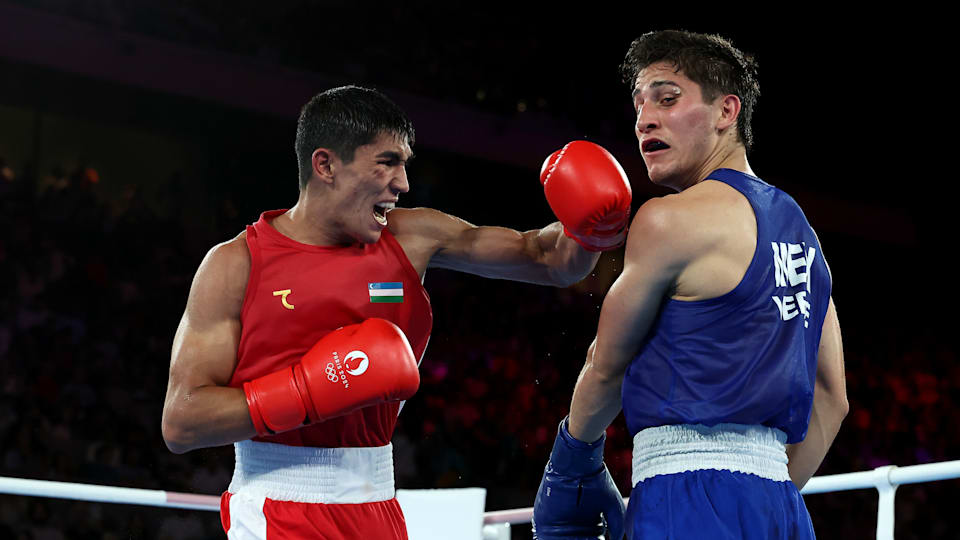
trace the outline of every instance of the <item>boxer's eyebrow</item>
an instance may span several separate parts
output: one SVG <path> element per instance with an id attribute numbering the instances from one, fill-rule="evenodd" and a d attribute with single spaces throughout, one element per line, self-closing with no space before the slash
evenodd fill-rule
<path id="1" fill-rule="evenodd" d="M 405 160 L 402 153 L 395 151 L 389 150 L 377 154 L 376 158 L 381 159 L 388 159 L 392 161 L 403 162 L 409 163 L 414 157 L 414 154 L 411 152 L 409 156 Z"/>
<path id="2" fill-rule="evenodd" d="M 656 88 L 662 86 L 669 85 L 678 86 L 679 88 L 679 84 L 673 81 L 667 80 L 658 80 L 651 83 L 651 84 L 649 88 Z"/>
<path id="3" fill-rule="evenodd" d="M 636 102 L 636 98 L 643 93 L 644 90 L 653 90 L 665 86 L 675 86 L 680 89 L 680 84 L 670 80 L 656 80 L 652 82 L 645 88 L 637 88 L 633 91 L 632 96 L 634 102 Z"/>

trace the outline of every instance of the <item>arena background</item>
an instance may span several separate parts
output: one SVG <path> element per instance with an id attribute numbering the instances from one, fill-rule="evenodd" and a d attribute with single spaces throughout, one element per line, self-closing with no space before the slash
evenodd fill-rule
<path id="1" fill-rule="evenodd" d="M 474 222 L 528 229 L 553 221 L 536 176 L 545 155 L 578 137 L 603 144 L 622 162 L 634 186 L 634 208 L 663 192 L 650 185 L 635 146 L 632 105 L 616 70 L 631 40 L 650 29 L 677 28 L 720 33 L 759 58 L 762 95 L 755 115 L 752 166 L 760 176 L 797 197 L 819 235 L 834 276 L 834 294 L 844 335 L 850 413 L 819 475 L 955 459 L 960 455 L 960 368 L 956 361 L 951 262 L 956 227 L 950 224 L 950 139 L 954 105 L 945 56 L 933 28 L 897 13 L 820 13 L 785 5 L 770 11 L 750 11 L 745 5 L 635 7 L 486 5 L 282 1 L 268 8 L 256 2 L 0 0 L 0 420 L 0 475 L 216 494 L 228 484 L 233 459 L 230 447 L 173 455 L 164 447 L 159 428 L 172 340 L 193 273 L 208 248 L 235 235 L 263 210 L 290 206 L 298 196 L 293 143 L 297 110 L 315 92 L 348 82 L 378 87 L 405 107 L 417 127 L 416 159 L 409 169 L 411 187 L 401 206 L 431 206 Z M 530 505 L 596 323 L 602 297 L 619 270 L 622 252 L 613 251 L 581 283 L 564 291 L 433 270 L 426 275 L 436 320 L 419 394 L 406 405 L 394 439 L 398 488 L 485 487 L 488 511 Z M 222 538 L 216 514 L 0 495 L 0 538 Z M 901 539 L 955 538 L 960 519 L 952 509 L 960 480 L 899 487 L 895 535 Z M 874 537 L 877 493 L 864 490 L 806 497 L 818 535 L 822 539 Z M 621 418 L 608 430 L 607 461 L 622 492 L 629 490 L 630 441 Z M 530 537 L 523 526 L 514 528 L 514 538 Z"/>

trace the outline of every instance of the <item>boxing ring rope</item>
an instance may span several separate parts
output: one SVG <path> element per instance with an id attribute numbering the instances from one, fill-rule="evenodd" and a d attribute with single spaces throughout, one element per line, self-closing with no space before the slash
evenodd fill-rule
<path id="1" fill-rule="evenodd" d="M 801 491 L 803 495 L 871 488 L 877 489 L 879 493 L 877 540 L 892 540 L 894 528 L 894 499 L 896 488 L 900 485 L 960 478 L 960 460 L 900 467 L 893 465 L 880 467 L 875 470 L 813 477 Z M 220 496 L 190 494 L 164 491 L 39 480 L 0 477 L 0 493 L 7 494 L 56 498 L 111 503 L 144 505 L 171 508 L 220 511 Z M 484 513 L 485 538 L 505 537 L 495 529 L 502 528 L 509 531 L 509 524 L 529 523 L 532 517 L 532 507 L 509 510 L 488 512 Z"/>

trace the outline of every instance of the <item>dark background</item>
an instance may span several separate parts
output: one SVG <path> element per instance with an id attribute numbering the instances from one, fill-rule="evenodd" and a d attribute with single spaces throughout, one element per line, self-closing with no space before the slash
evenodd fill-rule
<path id="1" fill-rule="evenodd" d="M 619 158 L 634 185 L 634 208 L 662 192 L 650 185 L 635 147 L 631 99 L 616 70 L 631 40 L 650 29 L 677 28 L 720 33 L 759 59 L 762 96 L 755 114 L 751 165 L 760 176 L 797 197 L 817 231 L 834 277 L 834 294 L 843 330 L 851 411 L 819 474 L 957 459 L 960 379 L 953 342 L 951 172 L 947 166 L 955 96 L 945 78 L 950 59 L 929 13 L 921 23 L 902 13 L 820 12 L 791 7 L 767 12 L 732 6 L 544 7 L 409 3 L 393 5 L 290 1 L 266 7 L 254 2 L 6 1 L 0 1 L 0 422 L 0 471 L 2 475 L 217 494 L 226 487 L 232 467 L 232 448 L 206 449 L 179 456 L 168 453 L 158 430 L 172 340 L 195 268 L 211 245 L 233 237 L 264 210 L 291 206 L 298 196 L 293 144 L 297 110 L 312 94 L 350 82 L 378 87 L 404 106 L 417 126 L 416 159 L 409 169 L 412 188 L 400 205 L 434 207 L 476 223 L 530 229 L 553 220 L 536 179 L 543 157 L 572 139 L 583 138 L 603 144 Z M 597 320 L 603 295 L 621 267 L 617 250 L 603 256 L 593 276 L 564 291 L 441 271 L 427 272 L 436 321 L 419 394 L 405 406 L 395 437 L 398 488 L 485 486 L 488 510 L 529 506 Z M 215 514 L 0 496 L 0 538 L 222 538 Z M 897 538 L 947 538 L 960 525 L 948 502 L 960 483 L 954 480 L 899 488 L 897 500 Z M 873 538 L 877 494 L 864 490 L 806 497 L 819 538 Z M 629 490 L 630 439 L 620 418 L 610 430 L 606 458 L 623 493 Z"/>

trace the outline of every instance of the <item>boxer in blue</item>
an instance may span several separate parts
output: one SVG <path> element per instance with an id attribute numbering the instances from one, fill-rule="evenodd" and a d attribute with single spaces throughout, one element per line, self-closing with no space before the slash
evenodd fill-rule
<path id="1" fill-rule="evenodd" d="M 651 180 L 679 193 L 647 201 L 634 216 L 627 242 L 624 269 L 604 300 L 596 335 L 574 390 L 569 416 L 562 423 L 534 505 L 535 538 L 581 538 L 682 539 L 814 539 L 812 524 L 799 490 L 819 467 L 847 412 L 841 334 L 831 294 L 831 276 L 815 233 L 792 197 L 754 176 L 746 157 L 753 140 L 749 121 L 759 93 L 755 63 L 721 37 L 677 31 L 649 32 L 633 42 L 621 69 L 633 92 L 638 143 Z M 602 460 L 604 431 L 622 409 L 634 441 L 632 489 L 627 512 Z"/>

